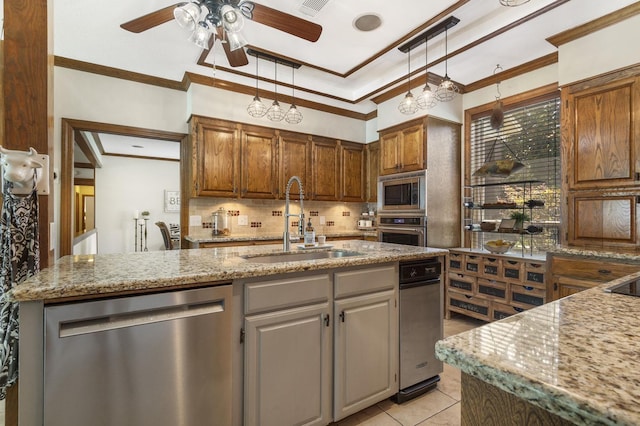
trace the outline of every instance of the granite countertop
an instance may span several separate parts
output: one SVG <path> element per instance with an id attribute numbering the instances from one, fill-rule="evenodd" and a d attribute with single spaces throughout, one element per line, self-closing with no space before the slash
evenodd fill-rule
<path id="1" fill-rule="evenodd" d="M 522 251 L 515 249 L 503 254 L 492 253 L 487 250 L 478 248 L 468 248 L 462 247 L 460 248 L 453 248 L 449 249 L 461 253 L 476 254 L 489 255 L 496 256 L 502 258 L 509 258 L 531 260 L 542 261 L 546 261 L 546 253 L 522 253 Z"/>
<path id="2" fill-rule="evenodd" d="M 445 339 L 436 343 L 436 357 L 472 376 L 473 376 L 577 424 L 640 425 L 640 371 L 638 364 L 640 349 L 640 298 L 604 292 L 605 288 L 630 280 L 638 280 L 640 276 L 639 272 L 602 285 Z"/>
<path id="3" fill-rule="evenodd" d="M 577 247 L 558 246 L 548 250 L 548 253 L 552 253 L 573 256 L 581 257 L 585 259 L 606 260 L 613 260 L 625 262 L 625 261 L 632 262 L 640 262 L 640 253 L 632 252 L 617 252 L 602 250 L 581 248 Z"/>
<path id="4" fill-rule="evenodd" d="M 257 240 L 261 241 L 282 240 L 283 236 L 282 233 L 274 234 L 262 234 L 258 235 L 254 234 L 233 234 L 226 236 L 212 236 L 212 229 L 208 229 L 204 229 L 195 231 L 185 237 L 186 240 L 195 243 L 205 243 L 245 241 L 253 241 Z M 345 230 L 325 234 L 327 238 L 338 237 L 361 237 L 364 235 L 372 235 L 378 231 L 372 230 L 355 230 L 349 231 Z"/>
<path id="5" fill-rule="evenodd" d="M 331 242 L 332 248 L 358 252 L 355 256 L 322 259 L 305 261 L 270 263 L 257 263 L 242 257 L 278 253 L 282 253 L 282 245 L 247 246 L 116 254 L 68 256 L 59 259 L 55 264 L 23 282 L 5 295 L 9 300 L 24 301 L 45 300 L 104 295 L 111 293 L 126 292 L 222 281 L 300 271 L 365 265 L 445 255 L 448 251 L 444 249 L 427 248 L 357 240 Z"/>

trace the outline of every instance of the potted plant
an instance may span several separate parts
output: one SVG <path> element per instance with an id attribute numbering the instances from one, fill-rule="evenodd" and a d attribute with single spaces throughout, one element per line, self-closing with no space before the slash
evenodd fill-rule
<path id="1" fill-rule="evenodd" d="M 529 221 L 530 219 L 529 215 L 525 212 L 519 211 L 515 211 L 510 214 L 510 218 L 514 220 L 515 220 L 515 222 L 514 229 L 518 229 L 519 230 L 523 229 L 523 224 L 525 221 Z"/>

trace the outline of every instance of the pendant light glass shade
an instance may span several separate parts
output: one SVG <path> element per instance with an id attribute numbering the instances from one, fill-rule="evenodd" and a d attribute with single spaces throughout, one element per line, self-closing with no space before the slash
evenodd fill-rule
<path id="1" fill-rule="evenodd" d="M 435 93 L 431 89 L 428 82 L 429 77 L 428 68 L 428 56 L 427 39 L 425 39 L 425 85 L 422 92 L 415 101 L 420 109 L 428 109 L 434 107 L 436 103 Z"/>
<path id="2" fill-rule="evenodd" d="M 209 40 L 211 36 L 211 32 L 209 30 L 208 23 L 202 21 L 197 24 L 195 29 L 188 40 L 192 42 L 202 49 L 209 49 Z"/>
<path id="3" fill-rule="evenodd" d="M 413 114 L 418 111 L 418 105 L 411 91 L 411 69 L 410 60 L 411 50 L 409 47 L 408 54 L 408 87 L 409 89 L 405 97 L 401 102 L 398 107 L 399 111 L 404 114 L 408 115 Z"/>
<path id="4" fill-rule="evenodd" d="M 284 111 L 280 105 L 277 99 L 277 60 L 275 63 L 275 98 L 271 106 L 268 110 L 266 115 L 269 120 L 276 122 L 282 121 L 285 115 Z"/>
<path id="5" fill-rule="evenodd" d="M 509 7 L 512 7 L 519 6 L 526 3 L 530 1 L 531 0 L 499 0 L 501 5 Z"/>
<path id="6" fill-rule="evenodd" d="M 195 3 L 185 3 L 184 5 L 176 7 L 174 10 L 174 17 L 177 23 L 183 28 L 190 30 L 196 29 L 196 25 L 198 22 L 201 11 L 200 7 Z"/>
<path id="7" fill-rule="evenodd" d="M 220 9 L 220 13 L 225 31 L 232 32 L 237 32 L 241 30 L 244 24 L 244 20 L 240 12 L 232 6 L 227 4 Z"/>
<path id="8" fill-rule="evenodd" d="M 447 102 L 453 100 L 459 91 L 459 89 L 448 76 L 448 35 L 445 29 L 445 75 L 442 81 L 438 87 L 436 91 L 436 97 L 438 101 Z"/>
<path id="9" fill-rule="evenodd" d="M 253 117 L 260 118 L 264 116 L 267 112 L 267 108 L 261 100 L 258 93 L 258 68 L 259 56 L 256 55 L 256 93 L 252 101 L 247 108 L 248 114 Z"/>
<path id="10" fill-rule="evenodd" d="M 295 69 L 296 68 L 292 67 L 292 103 L 290 107 L 285 116 L 285 121 L 290 124 L 298 124 L 302 121 L 303 117 L 299 110 L 297 108 L 295 104 Z"/>

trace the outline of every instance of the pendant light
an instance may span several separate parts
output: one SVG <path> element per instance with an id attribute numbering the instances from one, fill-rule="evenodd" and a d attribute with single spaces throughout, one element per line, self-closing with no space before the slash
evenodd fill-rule
<path id="1" fill-rule="evenodd" d="M 436 91 L 436 97 L 438 101 L 447 102 L 453 100 L 459 91 L 459 89 L 455 83 L 449 78 L 448 73 L 448 32 L 445 28 L 445 75 L 442 81 L 438 87 Z"/>
<path id="2" fill-rule="evenodd" d="M 277 66 L 278 62 L 276 59 L 275 64 L 275 95 L 274 100 L 271 106 L 268 110 L 266 115 L 269 120 L 276 122 L 282 121 L 285 115 L 285 113 L 279 103 L 277 99 Z"/>
<path id="3" fill-rule="evenodd" d="M 428 82 L 429 78 L 428 67 L 428 51 L 427 44 L 429 38 L 425 37 L 425 86 L 422 93 L 418 97 L 416 100 L 417 104 L 420 109 L 428 109 L 434 107 L 436 103 L 435 93 L 431 89 Z"/>
<path id="4" fill-rule="evenodd" d="M 292 66 L 292 103 L 290 107 L 285 116 L 285 122 L 292 124 L 297 124 L 302 121 L 303 117 L 301 113 L 297 108 L 295 104 L 295 67 Z"/>
<path id="5" fill-rule="evenodd" d="M 404 98 L 398 107 L 399 111 L 404 114 L 408 115 L 413 114 L 418 110 L 418 105 L 413 96 L 411 92 L 411 66 L 410 62 L 411 48 L 409 48 L 408 53 L 408 91 Z"/>
<path id="6" fill-rule="evenodd" d="M 252 101 L 247 108 L 248 114 L 253 117 L 260 118 L 264 116 L 267 112 L 267 108 L 261 100 L 258 93 L 258 67 L 259 57 L 260 56 L 256 55 L 256 93 Z"/>

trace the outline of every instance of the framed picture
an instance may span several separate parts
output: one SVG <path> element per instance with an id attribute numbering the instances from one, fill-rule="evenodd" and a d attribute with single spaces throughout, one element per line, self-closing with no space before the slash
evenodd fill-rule
<path id="1" fill-rule="evenodd" d="M 164 212 L 180 212 L 180 191 L 175 191 L 165 190 L 164 193 L 165 194 L 164 199 Z"/>

